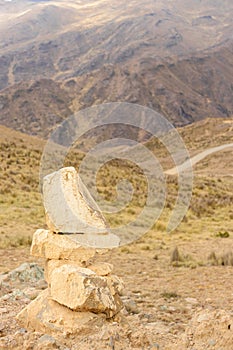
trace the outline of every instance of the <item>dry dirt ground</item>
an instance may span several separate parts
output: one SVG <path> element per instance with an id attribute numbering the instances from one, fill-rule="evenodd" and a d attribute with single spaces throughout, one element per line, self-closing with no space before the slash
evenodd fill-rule
<path id="1" fill-rule="evenodd" d="M 211 250 L 220 255 L 232 248 L 232 238 L 201 238 L 186 242 L 176 237 L 172 239 L 164 237 L 157 240 L 156 248 L 152 250 L 142 250 L 137 248 L 137 243 L 125 249 L 113 250 L 100 259 L 113 262 L 115 269 L 115 273 L 123 279 L 125 284 L 125 290 L 122 297 L 125 303 L 125 308 L 120 319 L 110 321 L 100 330 L 74 337 L 65 335 L 59 335 L 53 338 L 25 330 L 18 323 L 15 318 L 18 312 L 34 298 L 46 285 L 43 280 L 22 282 L 15 279 L 10 279 L 1 286 L 0 311 L 1 315 L 0 328 L 0 349 L 124 349 L 203 350 L 207 349 L 220 350 L 233 350 L 233 310 L 232 266 L 213 266 L 213 261 L 207 260 Z M 32 261 L 27 250 L 12 250 L 7 252 L 1 251 L 1 261 L 11 269 L 26 261 Z M 189 254 L 192 264 L 170 264 L 172 250 L 177 243 L 181 254 Z M 43 266 L 43 261 L 36 261 L 39 265 Z"/>

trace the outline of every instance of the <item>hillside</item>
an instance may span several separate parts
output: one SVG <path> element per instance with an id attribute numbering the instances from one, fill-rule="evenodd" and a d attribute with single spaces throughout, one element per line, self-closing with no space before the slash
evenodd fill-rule
<path id="1" fill-rule="evenodd" d="M 0 269 L 0 285 L 1 330 L 0 347 L 4 349 L 21 349 L 35 347 L 39 350 L 47 346 L 64 350 L 68 348 L 77 349 L 81 347 L 88 350 L 109 349 L 109 344 L 116 344 L 115 349 L 149 349 L 154 343 L 155 348 L 186 350 L 195 345 L 197 350 L 207 348 L 231 350 L 232 342 L 232 331 L 229 327 L 232 323 L 232 239 L 233 235 L 232 184 L 232 148 L 213 154 L 194 166 L 193 196 L 189 210 L 179 227 L 170 234 L 166 234 L 166 225 L 177 196 L 177 176 L 166 176 L 167 200 L 162 215 L 157 223 L 148 233 L 132 244 L 113 250 L 98 259 L 114 263 L 114 272 L 125 281 L 125 290 L 122 297 L 126 307 L 122 321 L 110 322 L 98 334 L 93 330 L 74 336 L 61 334 L 50 338 L 42 333 L 21 330 L 21 326 L 15 319 L 16 314 L 33 299 L 47 286 L 41 277 L 43 273 L 41 261 L 29 256 L 29 248 L 33 232 L 38 228 L 45 227 L 44 213 L 38 186 L 38 175 L 41 155 L 45 142 L 40 139 L 0 126 L 0 154 L 1 158 L 0 177 L 0 256 L 1 260 Z M 145 178 L 136 166 L 115 160 L 100 169 L 97 179 L 98 190 L 107 200 L 115 199 L 115 184 L 124 177 L 132 181 L 136 196 L 125 210 L 107 217 L 111 226 L 120 225 L 134 219 L 144 205 L 146 190 Z M 233 142 L 233 119 L 207 119 L 179 129 L 192 156 L 209 148 Z M 155 154 L 165 169 L 169 169 L 173 164 L 165 149 L 154 139 L 148 141 L 148 146 Z M 69 154 L 64 165 L 74 165 L 77 169 L 84 155 L 74 148 Z M 7 273 L 21 264 L 34 261 L 33 265 L 23 265 L 18 270 Z"/>
<path id="2" fill-rule="evenodd" d="M 44 227 L 44 216 L 39 189 L 39 170 L 42 152 L 45 142 L 41 139 L 23 134 L 1 126 L 0 141 L 1 158 L 0 179 L 0 198 L 1 208 L 0 221 L 1 231 L 0 244 L 2 248 L 7 247 L 25 245 L 24 237 L 30 241 L 31 235 L 38 225 Z M 190 210 L 191 221 L 195 222 L 200 215 L 201 219 L 212 220 L 208 213 L 213 213 L 220 215 L 227 211 L 232 199 L 231 187 L 232 161 L 232 147 L 207 157 L 194 166 L 194 190 Z M 132 220 L 145 204 L 147 187 L 144 176 L 138 167 L 133 164 L 116 161 L 109 162 L 105 167 L 100 169 L 97 179 L 100 193 L 108 200 L 113 200 L 116 193 L 115 186 L 121 178 L 128 178 L 132 183 L 135 189 L 134 196 L 130 205 L 116 216 L 112 214 L 108 218 L 113 225 L 117 225 L 122 222 Z M 179 129 L 182 137 L 191 156 L 195 155 L 206 149 L 228 143 L 232 143 L 233 137 L 233 121 L 225 119 L 207 119 L 192 125 Z M 147 145 L 153 152 L 165 170 L 173 167 L 174 163 L 165 148 L 152 138 Z M 161 216 L 163 231 L 167 221 L 165 217 L 174 204 L 177 196 L 177 176 L 168 176 L 167 180 L 168 190 L 164 218 Z M 64 166 L 72 165 L 78 168 L 85 154 L 76 148 L 72 148 L 67 156 Z M 190 230 L 190 223 L 187 228 L 184 221 L 184 230 Z M 17 226 L 17 234 L 13 228 Z M 213 231 L 217 230 L 214 224 Z M 219 226 L 223 224 L 220 219 Z"/>
<path id="3" fill-rule="evenodd" d="M 232 350 L 233 338 L 233 300 L 232 279 L 233 257 L 233 198 L 232 187 L 233 165 L 233 50 L 232 29 L 233 3 L 229 0 L 144 0 L 130 0 L 0 0 L 0 350 L 42 350 L 47 349 L 72 350 Z M 120 238 L 130 243 L 108 251 L 97 251 L 96 262 L 113 264 L 115 273 L 126 284 L 120 294 L 124 308 L 112 318 L 107 319 L 104 325 L 93 323 L 78 328 L 74 335 L 71 331 L 57 332 L 57 324 L 61 330 L 67 321 L 60 312 L 48 317 L 47 303 L 39 312 L 38 320 L 45 316 L 53 331 L 49 336 L 43 327 L 36 332 L 33 323 L 20 324 L 16 317 L 18 313 L 47 288 L 45 265 L 42 259 L 29 256 L 33 233 L 40 228 L 47 229 L 39 177 L 53 170 L 59 155 L 66 154 L 62 167 L 73 166 L 88 176 L 81 178 L 91 193 L 95 192 L 113 210 L 105 211 L 102 203 L 97 201 L 110 228 L 118 230 Z M 59 130 L 50 147 L 52 154 L 48 161 L 43 156 L 48 138 L 56 126 L 78 111 L 94 105 L 117 101 L 143 105 L 161 113 L 173 124 L 183 140 L 193 164 L 193 178 L 189 185 L 180 170 L 187 165 L 188 156 L 182 157 L 182 149 L 161 133 L 159 140 L 141 128 L 119 124 L 96 127 L 82 135 L 67 151 L 66 147 L 80 124 L 85 126 L 97 116 L 90 111 L 69 125 L 69 130 L 64 134 Z M 93 151 L 96 144 L 116 138 L 135 140 L 150 151 L 145 156 L 133 145 L 109 143 L 99 152 L 107 161 L 99 167 L 99 159 Z M 155 215 L 162 209 L 159 217 L 144 235 L 138 236 L 139 230 L 146 228 L 151 215 Z M 166 232 L 172 217 L 178 218 L 184 214 L 179 225 L 171 232 Z M 175 157 L 183 162 L 177 166 L 165 143 L 175 151 Z M 149 125 L 146 112 L 142 117 L 140 125 Z M 52 237 L 58 240 L 73 238 L 67 234 Z M 115 108 L 112 113 L 118 117 L 122 110 Z M 134 162 L 126 159 L 125 153 L 133 155 Z M 82 313 L 76 312 L 78 322 L 82 323 Z M 151 177 L 139 167 L 144 164 Z M 192 193 L 186 212 L 182 211 Z M 71 323 L 74 315 L 68 308 L 69 314 Z M 113 275 L 113 281 L 117 288 L 118 280 Z M 92 162 L 84 164 L 89 155 Z M 138 116 L 129 110 L 136 121 Z M 105 158 L 113 153 L 115 158 Z"/>
<path id="4" fill-rule="evenodd" d="M 33 2 L 24 0 L 7 2 L 2 0 L 0 4 L 1 45 L 0 50 L 0 123 L 20 131 L 46 137 L 51 129 L 68 115 L 82 108 L 109 101 L 126 101 L 147 106 L 159 111 L 177 126 L 185 125 L 207 117 L 228 117 L 233 115 L 232 94 L 233 57 L 232 28 L 232 4 L 228 1 L 215 2 L 213 6 L 211 1 L 191 1 L 188 6 L 185 0 L 163 2 L 148 0 L 142 4 L 139 0 L 134 0 L 127 4 L 122 1 L 89 1 L 82 3 L 75 1 L 37 1 Z"/>

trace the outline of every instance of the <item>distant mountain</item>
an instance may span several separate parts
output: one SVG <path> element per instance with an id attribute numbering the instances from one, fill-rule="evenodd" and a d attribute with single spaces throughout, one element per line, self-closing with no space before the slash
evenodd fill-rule
<path id="1" fill-rule="evenodd" d="M 60 123 L 71 114 L 71 110 L 69 108 L 69 95 L 60 86 L 60 84 L 50 80 L 43 79 L 36 82 L 22 82 L 5 89 L 0 95 L 0 114 L 1 124 L 19 131 L 33 135 L 39 135 L 43 137 L 47 137 L 49 132 L 53 126 Z"/>
<path id="2" fill-rule="evenodd" d="M 232 26 L 233 5 L 230 1 L 192 0 L 144 1 L 134 0 L 127 2 L 120 0 L 107 1 L 103 0 L 69 1 L 38 1 L 16 0 L 8 1 L 0 0 L 0 123 L 24 132 L 36 134 L 46 137 L 50 129 L 73 112 L 85 107 L 109 101 L 127 101 L 148 106 L 160 112 L 177 126 L 185 125 L 207 117 L 228 117 L 233 115 L 232 87 L 233 65 L 233 53 Z"/>

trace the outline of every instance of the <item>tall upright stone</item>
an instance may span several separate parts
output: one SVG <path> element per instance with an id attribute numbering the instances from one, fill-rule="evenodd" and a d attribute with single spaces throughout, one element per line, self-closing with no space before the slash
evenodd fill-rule
<path id="1" fill-rule="evenodd" d="M 106 222 L 97 205 L 74 168 L 72 167 L 68 167 L 60 169 L 60 170 L 49 175 L 44 178 L 43 187 L 43 197 L 47 223 L 50 230 L 54 232 L 71 233 L 107 233 L 107 229 Z"/>

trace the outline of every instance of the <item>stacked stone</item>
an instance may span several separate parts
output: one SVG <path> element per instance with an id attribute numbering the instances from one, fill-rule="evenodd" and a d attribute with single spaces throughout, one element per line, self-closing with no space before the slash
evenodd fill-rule
<path id="1" fill-rule="evenodd" d="M 45 200 L 45 208 L 47 216 L 47 223 L 50 230 L 39 229 L 34 233 L 31 249 L 31 255 L 45 260 L 45 279 L 48 284 L 48 288 L 44 291 L 18 315 L 18 320 L 22 322 L 24 327 L 50 334 L 61 332 L 76 333 L 82 331 L 84 327 L 101 326 L 105 320 L 113 317 L 119 313 L 123 306 L 120 296 L 123 286 L 122 281 L 116 276 L 112 275 L 113 265 L 106 263 L 96 263 L 96 257 L 104 251 L 85 245 L 79 241 L 96 242 L 96 237 L 100 237 L 101 245 L 105 242 L 110 242 L 120 243 L 115 237 L 107 233 L 103 234 L 86 233 L 60 233 L 59 223 L 57 223 L 53 211 L 49 211 L 48 208 L 52 202 L 50 197 L 48 207 Z M 73 180 L 74 168 L 62 169 L 59 174 L 55 173 L 52 177 L 61 180 L 60 175 L 67 176 L 67 181 Z M 90 224 L 93 217 L 93 209 L 83 202 L 85 215 L 90 212 L 88 224 Z M 98 214 L 98 226 L 103 228 L 104 222 L 102 217 Z M 79 216 L 83 212 L 80 205 L 79 210 Z M 64 213 L 60 210 L 59 220 Z M 51 185 L 52 181 L 50 176 L 49 180 Z M 64 208 L 66 203 L 61 207 Z M 97 217 L 95 214 L 95 221 Z M 77 193 L 75 195 L 77 199 Z"/>

